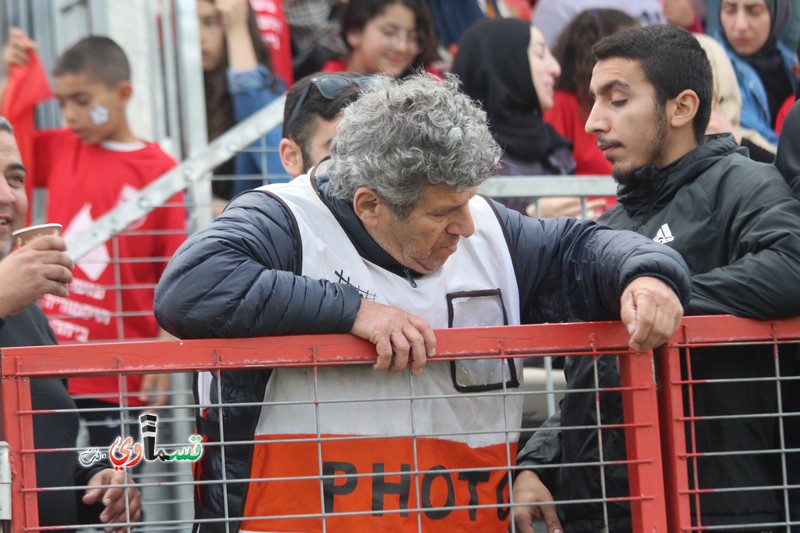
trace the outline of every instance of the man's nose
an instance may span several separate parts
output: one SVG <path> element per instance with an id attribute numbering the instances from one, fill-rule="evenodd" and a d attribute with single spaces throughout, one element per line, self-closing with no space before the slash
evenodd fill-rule
<path id="1" fill-rule="evenodd" d="M 602 117 L 597 105 L 596 104 L 592 106 L 589 116 L 587 118 L 585 125 L 585 131 L 589 134 L 596 134 L 607 130 L 607 123 Z"/>
<path id="2" fill-rule="evenodd" d="M 451 224 L 449 231 L 451 234 L 458 235 L 462 237 L 470 237 L 474 232 L 474 222 L 468 206 L 460 212 L 458 219 Z"/>

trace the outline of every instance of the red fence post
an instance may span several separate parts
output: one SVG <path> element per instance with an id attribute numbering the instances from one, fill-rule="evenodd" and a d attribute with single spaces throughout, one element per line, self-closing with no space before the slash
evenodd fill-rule
<path id="1" fill-rule="evenodd" d="M 2 437 L 9 445 L 9 460 L 11 472 L 12 493 L 23 494 L 22 498 L 12 498 L 12 531 L 22 531 L 22 524 L 33 527 L 39 527 L 37 492 L 25 489 L 36 489 L 36 474 L 33 435 L 33 423 L 31 415 L 21 415 L 20 412 L 30 412 L 32 408 L 29 378 L 6 377 L 11 374 L 7 368 L 9 362 L 18 363 L 16 359 L 4 358 L 2 383 L 0 389 L 2 400 L 0 427 L 9 429 Z"/>
<path id="2" fill-rule="evenodd" d="M 667 527 L 662 461 L 659 450 L 660 440 L 657 399 L 652 350 L 646 352 L 623 354 L 619 358 L 621 385 L 624 391 L 622 395 L 625 421 L 625 430 L 628 462 L 629 484 L 633 530 L 639 532 L 665 532 Z"/>
<path id="3" fill-rule="evenodd" d="M 663 456 L 665 488 L 667 503 L 669 531 L 679 531 L 681 527 L 689 527 L 691 519 L 690 500 L 687 491 L 689 484 L 686 456 L 686 443 L 683 408 L 682 381 L 680 363 L 680 348 L 666 345 L 656 350 L 657 369 L 660 385 L 658 394 L 660 422 L 662 430 L 661 450 Z"/>

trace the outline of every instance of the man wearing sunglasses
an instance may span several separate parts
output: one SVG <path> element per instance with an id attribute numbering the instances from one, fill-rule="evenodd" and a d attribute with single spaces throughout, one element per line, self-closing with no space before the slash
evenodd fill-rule
<path id="1" fill-rule="evenodd" d="M 284 112 L 283 137 L 279 145 L 280 158 L 286 172 L 293 178 L 308 172 L 316 165 L 330 154 L 330 145 L 344 108 L 357 98 L 362 86 L 368 84 L 371 77 L 345 72 L 335 74 L 317 73 L 296 82 L 287 94 Z"/>
<path id="2" fill-rule="evenodd" d="M 509 450 L 513 457 L 521 423 L 520 366 L 510 358 L 437 361 L 435 328 L 462 327 L 622 318 L 628 329 L 632 349 L 646 349 L 663 343 L 679 325 L 690 290 L 687 267 L 676 252 L 635 233 L 614 231 L 583 219 L 532 219 L 476 194 L 477 187 L 495 172 L 501 151 L 489 132 L 485 113 L 458 89 L 456 80 L 420 75 L 400 80 L 377 76 L 345 110 L 331 146 L 331 160 L 290 183 L 265 187 L 239 195 L 210 227 L 194 234 L 173 257 L 155 292 L 155 314 L 164 328 L 179 338 L 239 337 L 350 332 L 375 344 L 375 366 L 347 365 L 267 370 L 244 369 L 197 375 L 198 400 L 203 408 L 197 429 L 209 443 L 196 469 L 199 531 L 211 531 L 224 519 L 245 531 L 505 531 L 508 517 Z"/>

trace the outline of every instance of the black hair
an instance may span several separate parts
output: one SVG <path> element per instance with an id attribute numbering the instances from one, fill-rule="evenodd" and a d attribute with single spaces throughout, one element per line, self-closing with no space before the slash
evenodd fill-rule
<path id="1" fill-rule="evenodd" d="M 314 119 L 318 117 L 328 122 L 340 115 L 344 108 L 358 98 L 361 90 L 358 85 L 354 84 L 341 90 L 334 98 L 329 99 L 322 95 L 318 88 L 312 84 L 312 80 L 321 74 L 312 74 L 296 82 L 287 94 L 284 108 L 283 123 L 284 127 L 282 136 L 296 142 L 300 148 L 304 163 L 308 163 L 310 159 L 309 147 L 308 145 L 314 133 Z M 308 90 L 300 108 L 291 121 L 289 120 L 301 95 L 306 92 L 306 87 Z M 348 72 L 342 72 L 335 75 L 348 78 L 358 78 L 362 75 Z"/>
<path id="2" fill-rule="evenodd" d="M 592 100 L 589 89 L 593 68 L 595 61 L 590 48 L 601 39 L 622 29 L 639 26 L 639 21 L 622 11 L 615 9 L 589 9 L 583 11 L 574 17 L 561 33 L 553 52 L 554 56 L 560 64 L 562 73 L 557 82 L 557 89 L 573 93 L 577 96 L 580 106 L 587 111 L 591 108 Z"/>
<path id="3" fill-rule="evenodd" d="M 131 71 L 129 62 L 123 49 L 113 40 L 104 36 L 90 36 L 82 39 L 70 47 L 58 58 L 52 72 L 53 76 L 57 77 L 67 74 L 75 74 L 82 73 L 94 80 L 100 81 L 109 87 L 113 87 L 122 81 L 131 81 Z"/>
<path id="4" fill-rule="evenodd" d="M 227 39 L 223 39 L 222 62 L 214 70 L 204 73 L 204 86 L 206 109 L 206 117 L 208 140 L 212 141 L 234 126 L 236 122 L 234 115 L 232 97 L 228 88 L 227 70 L 228 64 Z M 271 53 L 261 37 L 258 27 L 256 17 L 251 5 L 247 2 L 248 15 L 247 24 L 249 38 L 259 64 L 265 66 L 269 72 L 273 72 Z M 215 196 L 226 199 L 230 198 L 233 181 L 228 180 L 212 180 L 212 191 Z M 214 174 L 219 175 L 234 174 L 234 160 L 230 159 L 215 168 Z M 274 75 L 270 86 L 273 90 L 279 82 Z M 216 0 L 204 0 L 214 5 Z"/>
<path id="5" fill-rule="evenodd" d="M 698 143 L 702 143 L 711 113 L 713 93 L 713 77 L 708 57 L 698 41 L 690 32 L 672 25 L 651 25 L 643 27 L 623 30 L 603 39 L 593 46 L 592 53 L 598 61 L 613 58 L 629 59 L 638 62 L 647 80 L 654 87 L 657 105 L 663 106 L 670 99 L 687 89 L 695 92 L 699 100 L 699 107 L 693 123 L 694 136 Z"/>

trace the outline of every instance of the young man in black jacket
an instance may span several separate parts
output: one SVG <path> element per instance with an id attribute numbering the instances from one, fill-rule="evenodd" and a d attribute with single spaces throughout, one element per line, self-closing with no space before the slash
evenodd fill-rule
<path id="1" fill-rule="evenodd" d="M 692 271 L 692 294 L 686 314 L 729 314 L 760 319 L 800 315 L 800 205 L 774 166 L 751 161 L 728 133 L 704 137 L 711 110 L 712 74 L 705 54 L 692 34 L 671 26 L 653 26 L 621 32 L 599 42 L 593 49 L 597 60 L 590 85 L 595 102 L 585 127 L 613 165 L 613 175 L 619 183 L 618 204 L 599 220 L 616 229 L 630 229 L 680 251 Z M 780 455 L 754 452 L 780 446 L 777 419 L 757 415 L 777 412 L 776 380 L 752 383 L 716 383 L 695 387 L 695 414 L 730 417 L 696 423 L 698 452 L 733 452 L 733 454 L 699 458 L 697 487 L 720 488 L 782 486 Z M 583 500 L 601 497 L 598 467 L 546 469 L 542 466 L 565 463 L 583 463 L 599 460 L 596 431 L 561 431 L 536 434 L 518 456 L 518 465 L 528 469 L 520 472 L 514 485 L 515 501 Z M 703 524 L 737 528 L 783 521 L 783 492 L 759 488 L 700 495 Z M 608 524 L 600 502 L 558 507 L 558 517 L 553 507 L 519 507 L 514 512 L 520 532 L 531 531 L 530 519 L 543 516 L 551 533 L 564 525 L 568 531 L 630 531 L 629 507 L 623 503 L 607 503 Z M 692 379 L 728 379 L 776 376 L 771 349 L 736 347 L 692 351 Z M 568 394 L 550 427 L 594 425 L 593 393 Z M 592 363 L 587 357 L 567 361 L 568 388 L 595 387 Z M 627 472 L 623 466 L 607 466 L 605 472 L 606 497 L 627 496 Z M 603 431 L 603 460 L 612 461 L 625 458 L 624 436 L 621 430 Z M 603 425 L 622 421 L 620 396 L 603 394 Z M 599 360 L 600 387 L 614 387 L 620 382 L 612 356 Z"/>

